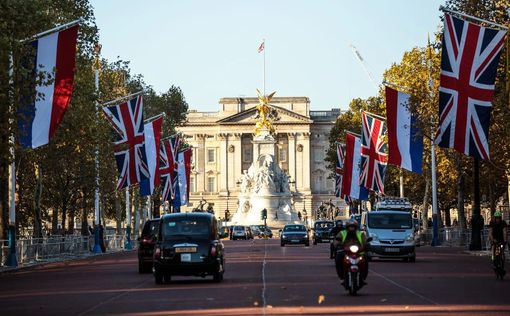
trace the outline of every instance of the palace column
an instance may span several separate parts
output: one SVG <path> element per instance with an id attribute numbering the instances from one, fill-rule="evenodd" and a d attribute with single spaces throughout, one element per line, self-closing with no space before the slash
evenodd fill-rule
<path id="1" fill-rule="evenodd" d="M 207 136 L 206 134 L 196 134 L 197 142 L 198 147 L 196 151 L 197 155 L 196 160 L 197 177 L 196 179 L 197 183 L 196 184 L 196 188 L 197 192 L 204 192 L 205 190 L 206 179 L 205 170 L 205 144 Z"/>
<path id="2" fill-rule="evenodd" d="M 289 175 L 291 179 L 291 181 L 294 181 L 294 187 L 290 189 L 294 191 L 297 187 L 296 166 L 296 133 L 289 133 L 287 134 L 288 138 L 288 164 L 289 162 L 288 171 Z"/>
<path id="3" fill-rule="evenodd" d="M 303 147 L 302 152 L 302 163 L 301 167 L 302 173 L 302 181 L 303 179 L 302 186 L 304 191 L 309 191 L 311 190 L 310 181 L 311 176 L 310 169 L 310 133 L 308 132 L 304 132 L 301 136 L 301 143 Z"/>
<path id="4" fill-rule="evenodd" d="M 220 179 L 219 192 L 221 196 L 226 196 L 228 191 L 228 168 L 229 162 L 228 147 L 228 143 L 229 133 L 219 133 L 218 137 L 220 141 L 220 145 L 219 148 L 220 152 L 218 156 L 220 159 L 219 163 Z"/>
<path id="5" fill-rule="evenodd" d="M 234 152 L 233 153 L 233 160 L 230 164 L 232 167 L 231 176 L 232 182 L 229 184 L 231 188 L 236 188 L 236 184 L 237 180 L 241 177 L 243 171 L 242 168 L 242 133 L 233 133 L 233 139 L 232 143 Z"/>

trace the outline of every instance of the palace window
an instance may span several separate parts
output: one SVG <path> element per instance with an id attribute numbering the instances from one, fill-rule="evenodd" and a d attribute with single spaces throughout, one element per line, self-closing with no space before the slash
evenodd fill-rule
<path id="1" fill-rule="evenodd" d="M 281 162 L 285 162 L 287 159 L 287 150 L 283 148 L 282 147 L 279 151 L 279 161 Z"/>
<path id="2" fill-rule="evenodd" d="M 247 163 L 251 163 L 253 161 L 252 158 L 252 149 L 249 147 L 247 147 L 243 149 L 243 162 Z"/>
<path id="3" fill-rule="evenodd" d="M 210 192 L 216 192 L 215 189 L 215 177 L 208 177 L 207 182 L 207 191 Z"/>
<path id="4" fill-rule="evenodd" d="M 190 192 L 196 192 L 195 185 L 195 180 L 194 176 L 190 176 L 190 185 L 189 183 L 190 187 Z"/>
<path id="5" fill-rule="evenodd" d="M 215 149 L 213 148 L 208 148 L 207 151 L 207 162 L 210 163 L 214 163 L 215 161 Z"/>

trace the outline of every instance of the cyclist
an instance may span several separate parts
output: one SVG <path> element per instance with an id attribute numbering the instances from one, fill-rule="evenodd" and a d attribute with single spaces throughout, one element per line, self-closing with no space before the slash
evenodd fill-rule
<path id="1" fill-rule="evenodd" d="M 496 211 L 489 225 L 490 230 L 489 231 L 489 240 L 491 241 L 492 259 L 493 263 L 495 256 L 495 251 L 496 247 L 500 244 L 506 245 L 508 241 L 508 226 L 506 222 L 502 218 L 502 214 L 500 211 Z M 509 247 L 510 250 L 510 244 Z"/>

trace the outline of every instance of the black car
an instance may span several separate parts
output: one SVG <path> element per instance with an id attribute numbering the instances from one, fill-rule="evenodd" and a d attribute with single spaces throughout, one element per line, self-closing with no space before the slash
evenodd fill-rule
<path id="1" fill-rule="evenodd" d="M 260 226 L 259 229 L 259 235 L 258 233 L 259 238 L 264 238 L 266 237 L 271 238 L 273 237 L 273 233 L 272 233 L 271 229 L 270 229 L 266 226 Z"/>
<path id="2" fill-rule="evenodd" d="M 215 281 L 219 282 L 223 279 L 224 267 L 224 247 L 219 238 L 218 226 L 216 218 L 211 213 L 197 213 L 180 213 L 168 214 L 162 217 L 157 241 L 154 252 L 154 276 L 156 284 L 170 281 L 172 275 L 196 276 L 204 277 L 211 275 Z"/>
<path id="3" fill-rule="evenodd" d="M 330 236 L 330 231 L 333 227 L 334 225 L 333 221 L 320 220 L 315 222 L 314 226 L 313 243 L 315 245 L 320 242 L 326 241 L 330 241 L 331 237 Z"/>
<path id="4" fill-rule="evenodd" d="M 288 224 L 284 226 L 284 227 L 281 233 L 281 246 L 283 247 L 287 244 L 304 244 L 305 246 L 309 246 L 309 238 L 307 230 L 304 224 Z"/>
<path id="5" fill-rule="evenodd" d="M 138 239 L 139 243 L 138 252 L 138 267 L 139 273 L 152 272 L 154 247 L 156 243 L 157 235 L 159 230 L 159 226 L 160 218 L 155 219 L 149 220 L 144 224 L 141 235 Z"/>

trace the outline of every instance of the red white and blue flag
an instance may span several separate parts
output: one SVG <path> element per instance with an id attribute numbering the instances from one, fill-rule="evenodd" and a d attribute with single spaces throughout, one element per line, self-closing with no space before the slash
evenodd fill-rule
<path id="1" fill-rule="evenodd" d="M 361 155 L 361 172 L 359 180 L 359 184 L 370 190 L 379 192 L 384 194 L 384 178 L 386 170 L 388 157 L 386 152 L 387 146 L 384 140 L 384 136 L 386 132 L 386 127 L 384 121 L 372 115 L 362 111 L 362 126 L 361 145 L 360 149 Z"/>
<path id="2" fill-rule="evenodd" d="M 335 171 L 335 196 L 337 197 L 341 197 L 342 181 L 343 173 L 344 157 L 345 149 L 343 144 L 337 144 L 336 147 L 337 155 L 337 159 Z"/>
<path id="3" fill-rule="evenodd" d="M 410 95 L 393 89 L 387 86 L 385 90 L 386 100 L 386 105 L 388 137 L 388 163 L 392 164 L 413 172 L 421 174 L 422 170 L 423 148 L 423 134 L 421 129 L 418 125 L 417 118 L 409 112 L 409 105 Z"/>
<path id="4" fill-rule="evenodd" d="M 46 73 L 46 82 L 33 85 L 32 96 L 25 96 L 23 100 L 36 100 L 28 104 L 23 105 L 19 110 L 23 117 L 17 122 L 20 130 L 19 137 L 20 144 L 26 148 L 36 148 L 48 143 L 55 133 L 64 116 L 71 99 L 74 78 L 76 54 L 76 47 L 78 31 L 78 26 L 74 26 L 65 30 L 49 34 L 31 42 L 35 52 L 35 57 L 33 61 L 34 73 L 34 82 L 41 73 Z M 54 80 L 47 80 L 49 75 Z"/>
<path id="5" fill-rule="evenodd" d="M 143 102 L 143 97 L 140 95 L 128 101 L 111 107 L 104 107 L 103 110 L 107 118 L 116 132 L 118 137 L 115 141 L 115 157 L 119 173 L 119 177 L 117 185 L 118 190 L 141 182 L 150 177 L 149 173 L 144 145 L 145 138 L 144 137 Z"/>
<path id="6" fill-rule="evenodd" d="M 441 72 L 439 94 L 439 126 L 435 141 L 440 147 L 453 148 L 463 154 L 486 160 L 490 160 L 488 137 L 491 108 L 491 102 L 494 92 L 494 84 L 501 51 L 505 41 L 505 31 L 484 27 L 447 14 L 444 16 L 444 31 L 442 45 Z"/>
<path id="7" fill-rule="evenodd" d="M 175 192 L 175 199 L 173 200 L 175 209 L 179 210 L 180 206 L 187 205 L 189 200 L 190 182 L 191 165 L 192 149 L 188 148 L 178 153 L 177 158 L 177 184 Z"/>
<path id="8" fill-rule="evenodd" d="M 177 135 L 173 135 L 167 139 L 163 140 L 160 149 L 160 155 L 161 159 L 160 170 L 162 190 L 162 197 L 163 201 L 167 201 L 175 199 L 175 189 L 177 182 L 177 153 L 180 146 L 181 140 L 179 134 L 175 134 Z"/>
<path id="9" fill-rule="evenodd" d="M 149 172 L 149 178 L 146 179 L 140 182 L 140 196 L 146 196 L 151 195 L 154 191 L 154 189 L 160 185 L 160 150 L 162 126 L 164 117 L 160 116 L 159 117 L 150 122 L 145 124 L 144 129 L 145 146 L 144 147 L 147 160 L 147 164 Z"/>
<path id="10" fill-rule="evenodd" d="M 368 200 L 368 190 L 359 184 L 358 179 L 359 179 L 361 159 L 360 151 L 361 143 L 360 138 L 347 131 L 345 141 L 345 154 L 343 166 L 342 186 L 341 195 L 348 201 L 352 202 L 352 199 L 361 200 Z"/>

